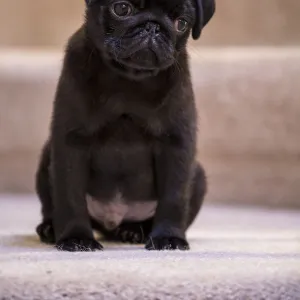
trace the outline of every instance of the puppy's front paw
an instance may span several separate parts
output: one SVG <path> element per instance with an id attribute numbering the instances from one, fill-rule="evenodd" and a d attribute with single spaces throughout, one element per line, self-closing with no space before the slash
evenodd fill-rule
<path id="1" fill-rule="evenodd" d="M 182 250 L 182 251 L 191 249 L 190 248 L 188 243 L 186 240 L 175 237 L 150 237 L 147 242 L 145 246 L 147 250 Z"/>
<path id="2" fill-rule="evenodd" d="M 55 238 L 53 226 L 51 221 L 45 221 L 43 222 L 37 226 L 36 231 L 40 238 L 41 242 L 45 243 L 46 244 L 54 244 L 55 242 Z"/>
<path id="3" fill-rule="evenodd" d="M 103 246 L 95 240 L 93 239 L 76 239 L 72 238 L 74 239 L 67 239 L 57 243 L 56 247 L 59 251 L 78 252 L 88 252 L 100 250 L 103 250 Z"/>

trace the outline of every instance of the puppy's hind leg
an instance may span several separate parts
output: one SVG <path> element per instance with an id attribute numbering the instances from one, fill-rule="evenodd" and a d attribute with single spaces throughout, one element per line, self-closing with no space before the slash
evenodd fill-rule
<path id="1" fill-rule="evenodd" d="M 43 148 L 38 168 L 36 175 L 36 190 L 42 206 L 41 213 L 42 211 L 42 222 L 37 226 L 36 231 L 40 238 L 43 243 L 50 244 L 55 244 L 55 238 L 52 219 L 53 204 L 52 199 L 50 176 L 49 170 L 50 164 L 50 146 L 48 141 Z"/>
<path id="2" fill-rule="evenodd" d="M 109 241 L 113 241 L 118 242 L 134 244 L 144 244 L 147 240 L 148 239 L 152 229 L 154 219 L 150 217 L 150 219 L 144 221 L 136 222 L 125 222 L 121 224 L 120 225 L 117 229 L 113 230 L 114 231 L 104 233 L 105 239 Z"/>

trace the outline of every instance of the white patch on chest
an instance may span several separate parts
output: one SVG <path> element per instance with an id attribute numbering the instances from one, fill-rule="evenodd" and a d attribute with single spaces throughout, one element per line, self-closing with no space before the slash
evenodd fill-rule
<path id="1" fill-rule="evenodd" d="M 141 221 L 146 220 L 154 216 L 156 209 L 157 205 L 157 201 L 150 201 L 128 202 L 123 198 L 121 193 L 117 193 L 115 197 L 111 201 L 107 202 L 103 202 L 90 196 L 87 196 L 87 205 L 90 216 L 104 226 L 108 230 L 112 230 L 116 228 L 124 221 Z"/>

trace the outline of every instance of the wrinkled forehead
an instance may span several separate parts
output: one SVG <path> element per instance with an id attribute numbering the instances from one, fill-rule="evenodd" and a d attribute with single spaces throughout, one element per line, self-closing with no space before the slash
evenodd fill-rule
<path id="1" fill-rule="evenodd" d="M 133 3 L 138 6 L 145 7 L 157 6 L 158 7 L 163 7 L 167 9 L 171 9 L 178 6 L 184 7 L 185 6 L 190 6 L 191 4 L 191 0 L 129 0 Z"/>
<path id="2" fill-rule="evenodd" d="M 131 3 L 138 7 L 145 8 L 160 8 L 164 10 L 165 11 L 172 11 L 176 9 L 185 10 L 183 11 L 192 12 L 193 10 L 193 1 L 195 0 L 129 0 Z M 115 2 L 119 2 L 121 0 L 106 0 L 101 3 L 108 5 L 107 4 Z"/>

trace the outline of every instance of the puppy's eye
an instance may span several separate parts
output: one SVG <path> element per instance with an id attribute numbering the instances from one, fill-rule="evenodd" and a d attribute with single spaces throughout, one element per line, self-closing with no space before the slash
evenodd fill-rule
<path id="1" fill-rule="evenodd" d="M 114 3 L 112 7 L 112 12 L 118 17 L 125 17 L 130 16 L 133 12 L 133 7 L 130 3 L 125 1 L 121 1 L 121 2 Z"/>
<path id="2" fill-rule="evenodd" d="M 181 33 L 185 32 L 188 28 L 188 23 L 185 19 L 181 18 L 178 18 L 175 22 L 175 27 L 177 31 Z"/>

